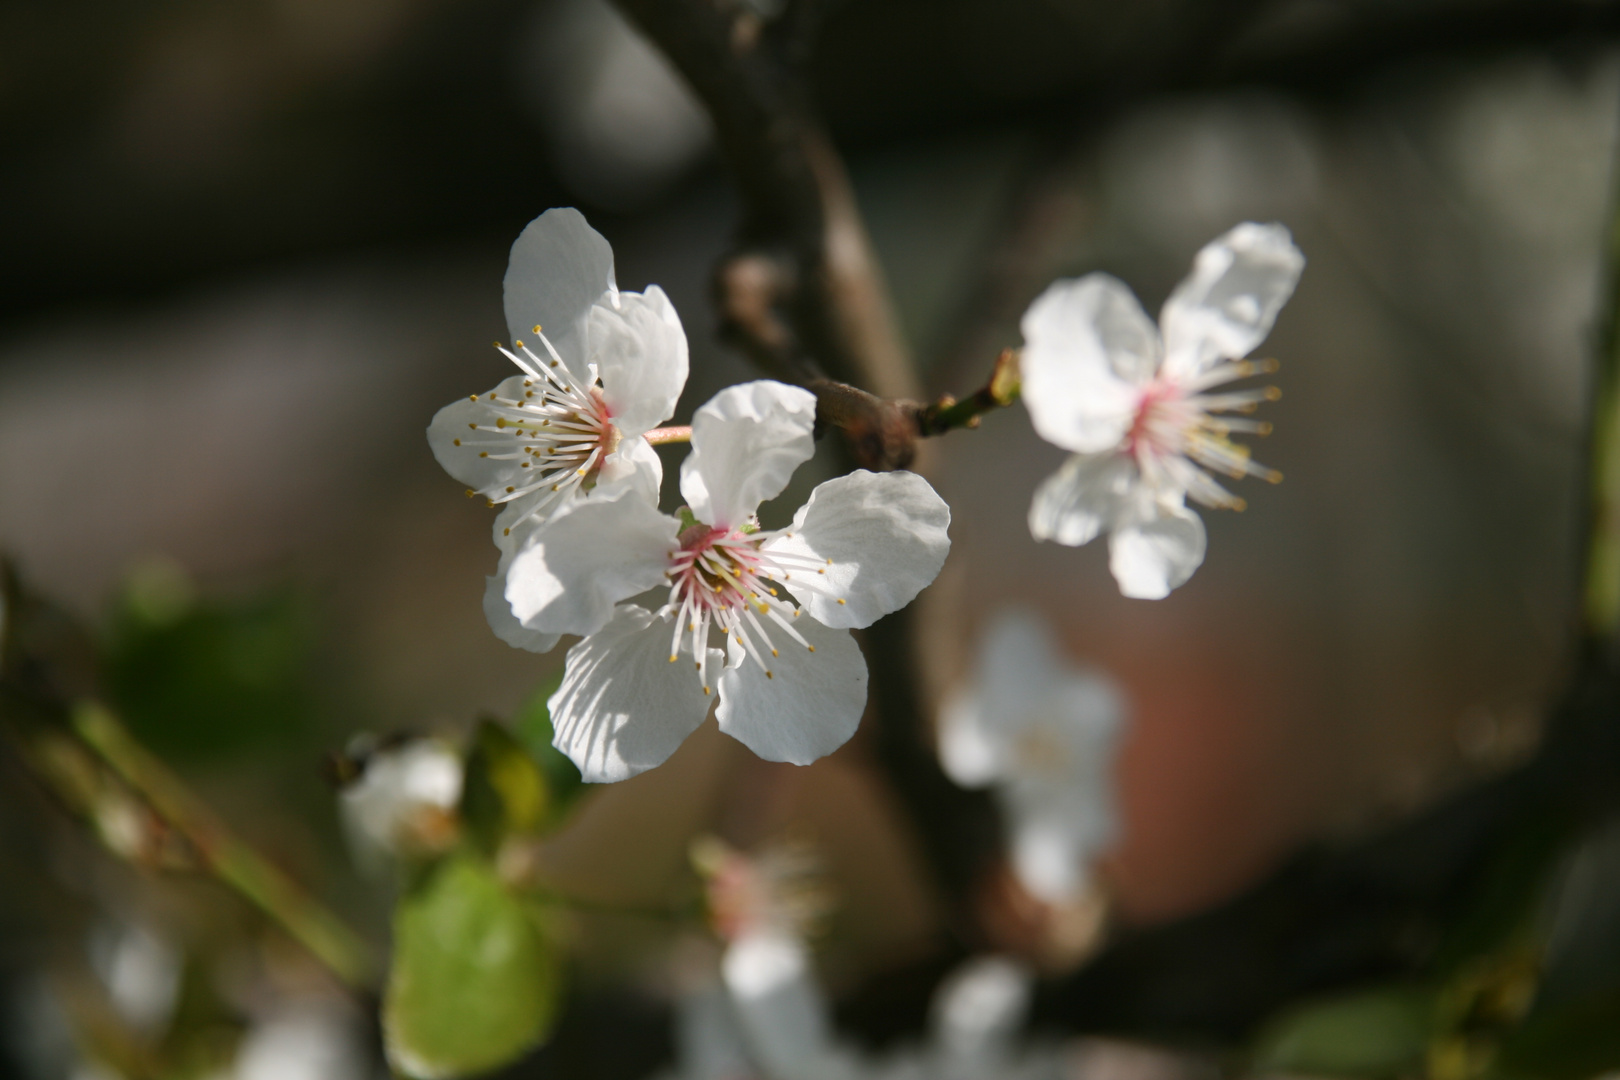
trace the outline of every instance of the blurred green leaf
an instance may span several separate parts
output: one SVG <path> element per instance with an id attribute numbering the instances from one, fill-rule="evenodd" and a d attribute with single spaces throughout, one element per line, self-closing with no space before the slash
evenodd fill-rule
<path id="1" fill-rule="evenodd" d="M 534 913 L 504 886 L 487 863 L 467 853 L 446 860 L 399 904 L 395 917 L 394 958 L 382 1014 L 388 1060 L 398 1071 L 421 1080 L 470 1076 L 507 1064 L 540 1042 L 553 1026 L 560 998 L 560 968 L 557 953 Z"/>
<path id="2" fill-rule="evenodd" d="M 1514 1080 L 1579 1080 L 1620 1069 L 1620 995 L 1610 993 L 1589 997 L 1554 1010 L 1532 1015 L 1505 1040 L 1492 1070 L 1493 1075 Z"/>
<path id="3" fill-rule="evenodd" d="M 505 728 L 486 719 L 478 726 L 467 758 L 460 812 L 468 831 L 485 852 L 493 853 L 503 837 L 513 833 L 534 833 L 547 819 L 550 812 L 549 785 L 540 768 L 528 751 Z"/>
<path id="4" fill-rule="evenodd" d="M 513 727 L 518 737 L 527 747 L 544 774 L 550 794 L 553 816 L 562 813 L 583 791 L 583 781 L 577 768 L 569 758 L 551 744 L 555 733 L 549 717 L 548 699 L 560 685 L 563 673 L 559 671 L 544 681 L 531 698 L 516 714 Z"/>
<path id="5" fill-rule="evenodd" d="M 114 620 L 102 657 L 108 694 L 136 736 L 163 756 L 192 758 L 224 754 L 289 740 L 307 729 L 313 703 L 308 669 L 313 643 L 313 618 L 304 598 L 285 590 L 240 600 L 200 601 L 176 567 L 160 564 L 134 575 Z"/>
<path id="6" fill-rule="evenodd" d="M 1430 1038 L 1435 1005 L 1433 993 L 1411 986 L 1391 986 L 1349 995 L 1297 1009 L 1270 1023 L 1257 1041 L 1252 1070 L 1259 1073 L 1279 1072 L 1324 1075 L 1379 1077 L 1403 1073 L 1422 1058 Z"/>

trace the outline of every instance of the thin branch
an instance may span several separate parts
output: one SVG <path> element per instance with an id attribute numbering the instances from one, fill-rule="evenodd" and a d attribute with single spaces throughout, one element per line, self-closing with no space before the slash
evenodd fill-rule
<path id="1" fill-rule="evenodd" d="M 621 9 L 660 47 L 691 84 L 713 118 L 721 147 L 744 204 L 734 249 L 716 268 L 715 285 L 722 335 L 776 377 L 802 384 L 822 377 L 853 383 L 887 398 L 917 397 L 919 384 L 900 337 L 884 283 L 842 163 L 813 114 L 802 67 L 822 5 L 795 3 L 782 18 L 766 25 L 744 4 L 725 5 L 704 0 L 617 0 Z"/>
<path id="2" fill-rule="evenodd" d="M 173 773 L 135 741 L 109 710 L 99 705 L 83 704 L 72 712 L 72 728 L 85 744 L 191 845 L 203 867 L 266 914 L 346 983 L 364 989 L 376 968 L 366 943 L 286 875 L 233 834 Z"/>

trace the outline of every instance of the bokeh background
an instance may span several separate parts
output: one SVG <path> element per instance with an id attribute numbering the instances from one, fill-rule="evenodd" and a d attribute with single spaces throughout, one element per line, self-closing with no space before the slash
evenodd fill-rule
<path id="1" fill-rule="evenodd" d="M 1246 491 L 1247 512 L 1210 514 L 1210 558 L 1189 585 L 1157 604 L 1119 598 L 1101 550 L 1035 545 L 1023 522 L 1031 491 L 1060 461 L 1015 407 L 940 442 L 929 469 L 954 513 L 952 561 L 926 597 L 925 665 L 935 694 L 947 693 L 995 612 L 1013 603 L 1041 611 L 1075 657 L 1119 679 L 1132 705 L 1119 771 L 1125 836 L 1108 861 L 1115 919 L 1130 927 L 1186 915 L 1243 891 L 1303 843 L 1355 837 L 1524 759 L 1569 664 L 1577 603 L 1585 420 L 1620 121 L 1620 17 L 1606 2 L 1083 0 L 850 0 L 832 6 L 812 63 L 818 103 L 845 157 L 911 347 L 931 393 L 971 391 L 1050 279 L 1102 269 L 1125 279 L 1154 311 L 1203 243 L 1240 220 L 1283 221 L 1309 259 L 1300 287 L 1262 352 L 1281 361 L 1275 433 L 1255 453 L 1287 481 Z M 479 715 L 514 716 L 562 661 L 508 649 L 486 630 L 479 601 L 494 560 L 488 514 L 434 464 L 423 431 L 437 407 L 502 377 L 500 282 L 511 240 L 547 206 L 578 205 L 614 245 L 621 287 L 662 284 L 683 316 L 694 360 L 680 415 L 754 371 L 715 341 L 708 278 L 736 223 L 737 204 L 701 108 L 658 54 L 603 0 L 238 0 L 231 4 L 5 0 L 0 28 L 0 545 L 32 586 L 96 629 L 132 725 L 244 834 L 383 942 L 389 889 L 351 868 L 320 760 L 360 731 L 466 731 Z M 874 769 L 865 737 L 808 769 L 757 762 L 709 723 L 663 769 L 592 795 L 549 855 L 558 878 L 583 893 L 638 903 L 681 888 L 691 837 L 713 832 L 744 848 L 791 834 L 821 849 L 841 901 L 819 951 L 828 985 L 845 989 L 931 949 L 941 917 L 903 819 Z M 121 927 L 154 924 L 183 938 L 203 907 L 100 855 L 12 763 L 0 784 L 0 972 L 10 1003 L 0 1072 L 53 1078 L 52 1020 L 37 1008 L 55 965 L 112 964 Z M 607 1003 L 570 1027 L 572 1075 L 641 1076 L 668 1054 L 666 935 L 633 920 L 583 919 L 579 984 Z M 784 504 L 816 481 L 820 462 L 802 470 Z"/>

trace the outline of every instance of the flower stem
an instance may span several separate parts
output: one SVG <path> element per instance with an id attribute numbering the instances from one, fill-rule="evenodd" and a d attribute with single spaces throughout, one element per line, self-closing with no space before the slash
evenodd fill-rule
<path id="1" fill-rule="evenodd" d="M 1009 348 L 999 353 L 987 384 L 962 401 L 948 395 L 922 409 L 917 419 L 920 434 L 925 437 L 941 434 L 954 429 L 978 427 L 982 414 L 1011 404 L 1019 398 L 1021 390 L 1020 352 Z"/>
<path id="2" fill-rule="evenodd" d="M 228 830 L 212 811 L 154 756 L 139 744 L 109 710 L 96 703 L 84 703 L 73 709 L 72 727 L 85 744 L 193 846 L 203 865 L 221 881 L 260 909 L 350 986 L 364 987 L 376 967 L 367 944 L 287 876 Z"/>
<path id="3" fill-rule="evenodd" d="M 689 443 L 692 435 L 692 428 L 688 425 L 675 425 L 652 429 L 644 434 L 648 443 L 654 446 L 678 443 Z"/>
<path id="4" fill-rule="evenodd" d="M 1588 641 L 1597 644 L 1612 640 L 1620 629 L 1620 183 L 1612 194 L 1607 242 L 1608 260 L 1603 331 L 1596 355 L 1588 453 L 1588 529 L 1583 602 L 1584 628 Z"/>

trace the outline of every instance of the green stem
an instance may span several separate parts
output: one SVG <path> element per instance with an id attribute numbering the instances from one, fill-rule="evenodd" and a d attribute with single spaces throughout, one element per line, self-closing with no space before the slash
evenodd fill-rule
<path id="1" fill-rule="evenodd" d="M 230 832 L 188 788 L 156 758 L 138 744 L 111 712 L 97 703 L 83 703 L 74 709 L 72 720 L 75 731 L 97 755 L 195 848 L 201 860 L 219 879 L 269 916 L 349 985 L 363 989 L 376 967 L 366 943 L 289 878 Z"/>
<path id="2" fill-rule="evenodd" d="M 917 418 L 919 433 L 923 436 L 934 436 L 959 428 L 977 427 L 983 414 L 1011 404 L 1019 398 L 1021 390 L 1020 355 L 1017 350 L 1005 349 L 998 356 L 987 384 L 965 399 L 959 401 L 948 396 L 922 409 Z"/>
<path id="3" fill-rule="evenodd" d="M 1589 452 L 1589 515 L 1583 603 L 1584 627 L 1590 641 L 1600 643 L 1613 639 L 1620 628 L 1620 183 L 1617 186 L 1609 222 L 1606 308 L 1602 336 L 1597 354 Z"/>

